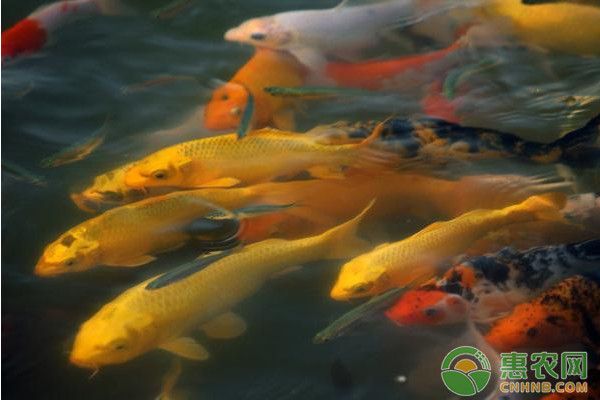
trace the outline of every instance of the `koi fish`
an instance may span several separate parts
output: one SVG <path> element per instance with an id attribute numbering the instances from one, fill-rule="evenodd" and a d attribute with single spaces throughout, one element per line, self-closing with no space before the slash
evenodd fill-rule
<path id="1" fill-rule="evenodd" d="M 548 195 L 533 196 L 518 204 L 497 210 L 481 209 L 471 211 L 451 220 L 433 223 L 411 236 L 398 242 L 382 244 L 371 251 L 357 257 L 344 264 L 330 293 L 331 299 L 342 300 L 374 296 L 394 287 L 404 287 L 409 285 L 420 284 L 439 273 L 443 261 L 462 253 L 476 240 L 488 232 L 514 223 L 546 219 L 555 220 L 563 218 L 559 211 L 565 205 L 566 197 L 560 194 L 546 194 Z"/>
<path id="2" fill-rule="evenodd" d="M 501 28 L 506 28 L 528 43 L 551 50 L 582 55 L 600 55 L 600 48 L 597 44 L 596 38 L 600 37 L 600 10 L 592 5 L 578 4 L 571 2 L 563 2 L 539 4 L 525 4 L 520 0 L 496 0 L 482 4 L 483 18 L 501 18 Z"/>
<path id="3" fill-rule="evenodd" d="M 241 184 L 249 184 L 272 179 L 278 176 L 292 175 L 310 169 L 313 176 L 332 176 L 331 169 L 346 165 L 380 165 L 391 164 L 396 157 L 389 153 L 369 147 L 380 135 L 380 129 L 375 129 L 369 137 L 360 143 L 343 145 L 322 145 L 312 138 L 301 134 L 269 129 L 264 129 L 251 132 L 239 141 L 237 134 L 227 134 L 186 142 L 165 148 L 135 163 L 125 174 L 125 183 L 128 187 L 139 189 L 155 187 L 188 188 L 211 187 L 229 187 Z M 325 171 L 321 167 L 330 169 Z"/>
<path id="4" fill-rule="evenodd" d="M 2 57 L 9 57 L 13 58 L 22 54 L 36 52 L 43 48 L 51 34 L 75 18 L 84 16 L 100 14 L 116 14 L 122 12 L 122 7 L 114 0 L 69 0 L 56 2 L 42 7 L 2 33 Z"/>
<path id="5" fill-rule="evenodd" d="M 17 181 L 27 182 L 28 183 L 37 186 L 47 186 L 47 183 L 44 178 L 25 168 L 17 164 L 5 159 L 3 159 L 1 163 L 1 168 L 2 172 L 7 174 Z"/>
<path id="6" fill-rule="evenodd" d="M 213 91 L 211 98 L 204 108 L 204 126 L 210 130 L 234 130 L 240 125 L 242 116 L 247 104 L 249 92 L 253 97 L 255 105 L 252 128 L 258 129 L 270 126 L 285 130 L 293 130 L 295 125 L 294 118 L 295 101 L 289 99 L 272 97 L 263 91 L 265 87 L 276 86 L 295 87 L 303 84 L 306 74 L 305 68 L 298 63 L 292 56 L 284 52 L 267 49 L 259 48 L 248 62 L 236 72 L 230 81 L 220 86 Z"/>
<path id="7" fill-rule="evenodd" d="M 334 8 L 328 9 L 292 11 L 251 19 L 227 31 L 224 36 L 226 40 L 244 43 L 255 46 L 288 51 L 311 70 L 319 71 L 325 66 L 327 57 L 332 55 L 344 58 L 354 58 L 355 54 L 364 49 L 371 47 L 395 29 L 421 21 L 429 16 L 441 13 L 453 8 L 466 6 L 469 2 L 458 5 L 454 2 L 443 0 L 435 1 L 385 0 L 367 3 L 344 1 Z"/>
<path id="8" fill-rule="evenodd" d="M 94 151 L 103 144 L 107 134 L 106 129 L 100 129 L 89 137 L 62 150 L 44 159 L 40 163 L 41 166 L 46 168 L 59 166 L 73 163 L 85 159 Z"/>
<path id="9" fill-rule="evenodd" d="M 388 318 L 400 325 L 439 325 L 459 322 L 470 318 L 477 322 L 489 322 L 495 320 L 508 313 L 519 304 L 530 301 L 561 281 L 578 274 L 598 274 L 600 262 L 600 240 L 595 239 L 574 244 L 536 247 L 525 251 L 517 251 L 511 248 L 506 248 L 497 253 L 474 257 L 469 257 L 449 269 L 440 280 L 404 294 L 386 313 Z"/>
<path id="10" fill-rule="evenodd" d="M 209 352 L 192 338 L 186 336 L 193 329 L 200 326 L 209 337 L 226 339 L 240 336 L 246 330 L 246 322 L 229 310 L 258 291 L 270 277 L 288 267 L 322 259 L 337 259 L 352 256 L 366 248 L 366 243 L 355 236 L 358 225 L 370 206 L 356 217 L 319 235 L 291 241 L 272 239 L 249 245 L 238 251 L 228 251 L 204 257 L 156 277 L 151 278 L 129 289 L 104 306 L 79 328 L 69 360 L 79 367 L 96 369 L 105 365 L 123 363 L 151 350 L 160 348 L 186 358 L 202 360 L 209 358 Z"/>
<path id="11" fill-rule="evenodd" d="M 600 329 L 600 286 L 596 281 L 579 276 L 574 276 L 565 280 L 538 296 L 529 303 L 518 305 L 509 316 L 495 322 L 485 337 L 490 344 L 499 351 L 510 351 L 521 348 L 544 348 L 563 346 L 569 344 L 580 343 L 598 348 L 600 344 L 598 336 Z"/>
<path id="12" fill-rule="evenodd" d="M 192 192 L 178 192 L 145 200 L 110 210 L 94 218 L 87 220 L 66 232 L 46 247 L 35 268 L 35 274 L 39 276 L 54 276 L 60 274 L 84 271 L 100 265 L 127 267 L 137 267 L 155 260 L 155 254 L 171 251 L 181 247 L 194 238 L 202 249 L 211 250 L 230 247 L 239 243 L 240 224 L 239 219 L 272 211 L 279 207 L 267 207 L 263 209 L 240 208 L 248 199 L 235 193 L 208 190 L 202 192 L 203 198 Z M 239 209 L 223 216 L 218 211 L 224 208 Z"/>
<path id="13" fill-rule="evenodd" d="M 557 180 L 550 176 L 491 175 L 465 176 L 455 180 L 441 179 L 425 175 L 392 173 L 372 175 L 352 173 L 347 175 L 345 179 L 328 179 L 265 183 L 249 186 L 248 190 L 258 193 L 268 205 L 274 202 L 300 205 L 291 210 L 294 215 L 302 210 L 310 210 L 307 215 L 322 215 L 313 219 L 324 230 L 359 212 L 359 204 L 373 198 L 378 198 L 373 215 L 406 214 L 426 219 L 433 216 L 453 217 L 477 208 L 499 208 L 521 201 L 530 196 L 570 188 L 571 182 Z M 110 208 L 164 193 L 174 189 L 168 188 L 133 189 L 125 185 L 124 173 L 133 164 L 129 164 L 96 177 L 92 185 L 80 193 L 70 195 L 78 207 L 85 211 L 94 212 Z M 301 221 L 308 229 L 312 229 L 305 219 Z M 356 202 L 347 202 L 347 198 L 354 198 Z M 326 136 L 325 140 L 328 144 L 332 139 Z M 345 136 L 340 141 L 352 140 Z M 327 127 L 327 136 L 332 133 Z"/>
<path id="14" fill-rule="evenodd" d="M 451 54 L 455 53 L 464 46 L 464 41 L 459 39 L 446 48 L 422 54 L 407 56 L 386 60 L 380 60 L 351 63 L 345 62 L 328 62 L 325 68 L 325 76 L 331 79 L 338 85 L 346 87 L 355 87 L 373 90 L 387 88 L 390 84 L 388 83 L 402 74 L 411 71 L 423 71 L 427 68 L 445 59 Z M 440 69 L 445 70 L 449 68 L 449 65 L 445 65 Z"/>
<path id="15" fill-rule="evenodd" d="M 573 167 L 592 168 L 600 166 L 600 148 L 598 141 L 600 134 L 600 114 L 584 126 L 569 133 L 554 142 L 546 143 L 539 143 L 524 140 L 515 135 L 490 129 L 469 127 L 433 118 L 407 119 L 391 119 L 382 123 L 384 127 L 381 134 L 384 139 L 382 148 L 392 150 L 406 159 L 424 160 L 428 163 L 443 163 L 451 161 L 499 158 L 514 158 L 540 164 L 563 163 Z M 377 123 L 373 121 L 363 123 L 365 132 L 370 132 Z M 360 136 L 358 123 L 349 127 L 355 136 Z"/>

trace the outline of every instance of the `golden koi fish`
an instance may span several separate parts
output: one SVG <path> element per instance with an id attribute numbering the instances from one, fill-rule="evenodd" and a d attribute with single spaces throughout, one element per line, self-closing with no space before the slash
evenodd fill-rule
<path id="1" fill-rule="evenodd" d="M 563 2 L 540 4 L 529 4 L 520 0 L 494 0 L 483 5 L 484 14 L 489 17 L 502 17 L 508 22 L 508 27 L 514 31 L 520 38 L 529 43 L 549 49 L 575 54 L 588 55 L 596 55 L 600 53 L 600 47 L 597 40 L 600 36 L 600 9 L 591 5 L 578 4 L 571 2 Z"/>
<path id="2" fill-rule="evenodd" d="M 319 235 L 291 241 L 272 239 L 250 245 L 240 250 L 213 254 L 184 265 L 172 271 L 145 281 L 129 289 L 101 308 L 98 312 L 82 325 L 76 337 L 70 357 L 71 362 L 81 367 L 96 369 L 104 365 L 123 363 L 157 347 L 187 358 L 202 360 L 209 357 L 208 351 L 193 339 L 185 336 L 193 329 L 199 326 L 212 338 L 234 338 L 245 332 L 245 322 L 230 311 L 232 307 L 254 294 L 272 276 L 288 267 L 322 259 L 336 259 L 352 256 L 365 249 L 366 244 L 355 236 L 357 227 L 370 205 L 363 212 L 351 220 Z"/>
<path id="3" fill-rule="evenodd" d="M 236 209 L 251 201 L 249 195 L 240 196 L 240 191 L 212 190 L 203 190 L 200 197 L 195 191 L 173 193 L 148 199 L 110 210 L 94 218 L 88 220 L 67 231 L 45 249 L 35 268 L 36 275 L 47 276 L 84 271 L 99 265 L 136 267 L 153 261 L 156 254 L 178 249 L 194 238 L 207 250 L 235 244 L 240 225 L 234 214 L 227 218 L 206 218 L 216 211 L 215 203 L 227 208 Z M 258 213 L 269 211 L 267 207 Z"/>
<path id="4" fill-rule="evenodd" d="M 246 184 L 269 180 L 278 176 L 291 175 L 312 168 L 315 174 L 322 175 L 322 169 L 317 173 L 316 169 L 323 167 L 337 168 L 341 166 L 391 162 L 396 157 L 382 150 L 376 150 L 368 147 L 380 135 L 380 129 L 375 129 L 369 137 L 359 144 L 323 145 L 308 135 L 268 129 L 250 132 L 246 137 L 240 139 L 234 134 L 229 134 L 195 140 L 168 147 L 150 155 L 133 165 L 125 174 L 125 184 L 132 188 L 172 187 L 183 188 L 214 187 L 230 187 L 241 183 Z"/>
<path id="5" fill-rule="evenodd" d="M 373 250 L 353 259 L 344 265 L 330 294 L 333 299 L 342 300 L 372 296 L 383 292 L 391 288 L 406 286 L 412 283 L 421 283 L 439 272 L 439 264 L 448 258 L 459 255 L 463 252 L 474 242 L 488 232 L 515 223 L 545 219 L 553 220 L 562 218 L 559 210 L 564 206 L 566 199 L 563 194 L 546 194 L 548 195 L 533 196 L 519 204 L 496 210 L 479 209 L 469 212 L 449 221 L 433 223 L 415 234 L 399 242 L 382 244 Z"/>

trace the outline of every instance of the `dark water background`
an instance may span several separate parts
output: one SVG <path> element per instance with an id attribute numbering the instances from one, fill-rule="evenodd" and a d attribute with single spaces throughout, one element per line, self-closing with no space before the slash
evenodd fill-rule
<path id="1" fill-rule="evenodd" d="M 75 207 L 67 195 L 89 183 L 94 176 L 165 145 L 207 134 L 201 127 L 167 131 L 193 115 L 209 96 L 211 78 L 228 79 L 252 53 L 251 48 L 222 41 L 223 31 L 250 17 L 292 9 L 332 5 L 334 1 L 204 0 L 194 2 L 190 9 L 169 20 L 154 20 L 148 13 L 165 3 L 156 0 L 134 4 L 137 15 L 87 18 L 70 23 L 54 35 L 51 44 L 38 54 L 8 64 L 2 67 L 2 157 L 44 176 L 48 187 L 37 187 L 2 176 L 2 392 L 6 399 L 153 399 L 160 391 L 160 382 L 173 357 L 157 350 L 126 364 L 106 367 L 90 381 L 89 372 L 68 364 L 68 350 L 79 325 L 107 301 L 134 284 L 194 256 L 193 248 L 161 257 L 159 261 L 140 269 L 99 268 L 90 272 L 51 279 L 35 278 L 31 272 L 44 246 L 66 230 L 90 216 Z M 311 337 L 352 305 L 332 302 L 327 295 L 340 263 L 329 262 L 311 266 L 268 283 L 260 293 L 240 305 L 236 310 L 250 323 L 246 335 L 226 342 L 201 338 L 213 356 L 204 363 L 185 362 L 178 388 L 194 399 L 402 399 L 435 397 L 430 390 L 439 386 L 438 360 L 426 359 L 423 352 L 460 334 L 454 327 L 430 331 L 400 331 L 381 321 L 329 345 L 313 346 Z M 549 141 L 586 121 L 599 109 L 600 59 L 541 53 L 518 47 L 486 50 L 470 55 L 475 58 L 493 55 L 500 64 L 482 76 L 476 76 L 472 100 L 464 109 L 465 122 L 515 132 L 531 139 Z M 385 118 L 391 114 L 409 115 L 417 111 L 417 100 L 407 93 L 380 99 L 329 102 L 307 106 L 299 118 L 300 129 L 341 119 Z M 85 161 L 53 169 L 40 170 L 39 160 L 96 131 L 111 114 L 107 142 Z M 3 30 L 45 2 L 6 0 L 2 5 Z M 162 75 L 193 75 L 199 82 L 187 80 L 125 95 L 122 88 Z M 431 363 L 432 378 L 400 385 L 394 378 Z M 353 376 L 351 388 L 331 376 L 331 367 L 338 359 Z M 586 104 L 564 100 L 572 96 L 593 96 Z M 407 234 L 422 223 L 414 221 L 406 225 Z M 423 52 L 432 44 L 420 41 Z M 593 180 L 585 183 L 597 189 Z"/>

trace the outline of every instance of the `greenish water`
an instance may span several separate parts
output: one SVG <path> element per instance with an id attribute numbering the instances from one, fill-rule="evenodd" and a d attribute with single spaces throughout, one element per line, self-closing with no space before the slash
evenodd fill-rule
<path id="1" fill-rule="evenodd" d="M 160 382 L 173 357 L 157 350 L 126 364 L 104 368 L 91 380 L 88 372 L 68 364 L 68 350 L 79 325 L 103 304 L 136 283 L 195 256 L 193 248 L 164 256 L 147 267 L 129 270 L 99 269 L 86 273 L 45 280 L 32 275 L 33 267 L 45 245 L 90 215 L 75 208 L 68 194 L 88 184 L 94 176 L 171 143 L 209 134 L 202 127 L 170 130 L 195 113 L 210 96 L 210 79 L 228 79 L 253 52 L 250 48 L 222 41 L 223 31 L 250 17 L 292 9 L 332 5 L 336 2 L 304 1 L 196 1 L 191 8 L 169 20 L 154 20 L 147 14 L 163 4 L 157 0 L 135 4 L 136 16 L 84 18 L 63 27 L 41 53 L 12 62 L 2 67 L 2 159 L 12 161 L 44 177 L 47 187 L 37 187 L 2 176 L 2 394 L 8 399 L 153 399 L 160 391 Z M 459 333 L 453 328 L 429 331 L 400 331 L 384 321 L 376 321 L 367 328 L 327 345 L 312 345 L 313 335 L 352 306 L 330 300 L 328 293 L 340 263 L 329 262 L 313 265 L 268 283 L 261 291 L 236 309 L 249 323 L 248 332 L 239 339 L 206 343 L 213 357 L 204 363 L 185 362 L 178 388 L 194 399 L 385 399 L 434 398 L 429 389 L 439 386 L 436 369 L 439 362 L 424 355 L 429 347 L 447 343 Z M 538 53 L 521 47 L 472 51 L 471 59 L 494 56 L 500 63 L 491 71 L 475 76 L 462 108 L 465 123 L 516 132 L 527 138 L 548 141 L 588 120 L 600 107 L 597 98 L 584 105 L 563 102 L 566 96 L 598 96 L 600 92 L 600 59 Z M 418 111 L 418 99 L 409 91 L 381 98 L 328 101 L 307 105 L 299 117 L 300 129 L 343 119 L 355 120 L 410 115 Z M 38 161 L 99 129 L 108 114 L 112 116 L 106 143 L 84 161 L 54 169 L 40 170 Z M 44 2 L 7 0 L 2 6 L 2 24 L 5 29 Z M 187 80 L 124 95 L 123 88 L 162 75 L 193 75 L 197 82 Z M 394 377 L 433 364 L 431 382 L 399 384 Z M 338 359 L 352 375 L 352 385 L 330 371 Z M 584 188 L 598 190 L 593 181 L 585 181 Z M 423 51 L 433 44 L 415 40 Z M 407 233 L 415 228 L 415 222 L 406 224 Z M 521 164 L 511 168 L 520 172 Z"/>

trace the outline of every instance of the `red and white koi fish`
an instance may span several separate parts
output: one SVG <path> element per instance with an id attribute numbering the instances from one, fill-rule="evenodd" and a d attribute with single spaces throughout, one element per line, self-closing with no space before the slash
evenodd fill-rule
<path id="1" fill-rule="evenodd" d="M 70 0 L 56 2 L 43 6 L 2 33 L 2 57 L 13 58 L 23 54 L 37 52 L 47 44 L 50 35 L 58 29 L 78 17 L 100 14 L 118 14 L 121 8 L 114 0 Z"/>

